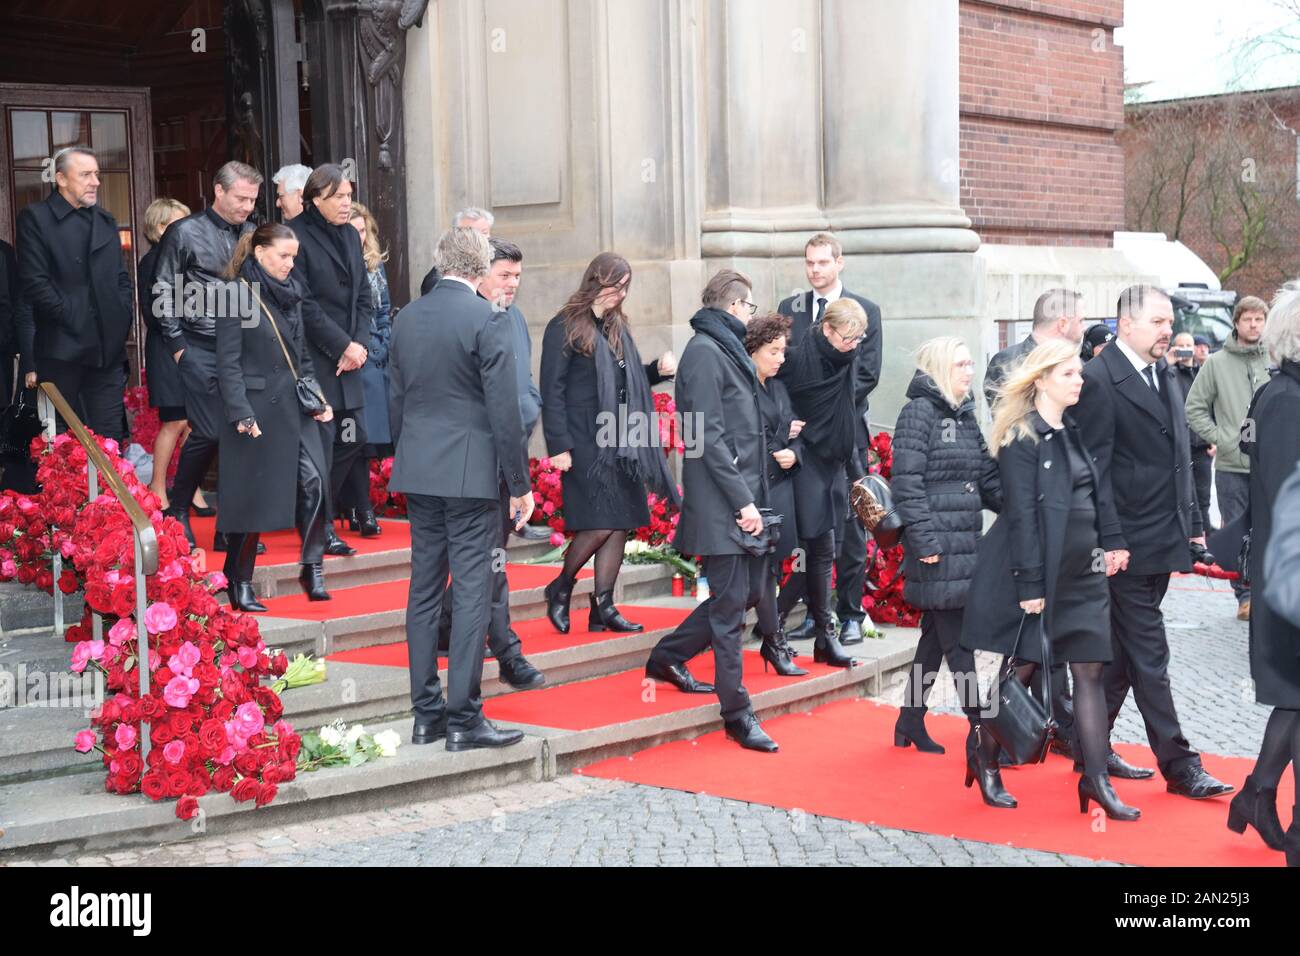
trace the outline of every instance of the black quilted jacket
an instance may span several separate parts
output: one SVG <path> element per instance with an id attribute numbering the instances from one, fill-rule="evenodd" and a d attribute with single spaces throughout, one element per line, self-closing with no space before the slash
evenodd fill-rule
<path id="1" fill-rule="evenodd" d="M 969 396 L 954 410 L 928 375 L 918 371 L 907 389 L 908 402 L 898 416 L 893 441 L 892 489 L 896 507 L 904 525 L 904 598 L 922 611 L 964 608 L 975 566 L 977 545 L 983 526 L 982 509 L 1001 510 L 1001 489 L 996 461 L 990 456 L 975 416 L 974 398 Z M 918 558 L 938 554 L 941 558 L 937 564 L 922 564 Z"/>

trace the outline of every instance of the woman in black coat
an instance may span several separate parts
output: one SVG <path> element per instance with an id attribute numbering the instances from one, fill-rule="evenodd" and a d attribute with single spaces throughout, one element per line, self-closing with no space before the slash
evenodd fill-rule
<path id="1" fill-rule="evenodd" d="M 595 587 L 590 599 L 590 630 L 641 631 L 644 626 L 625 620 L 613 603 L 613 591 L 622 562 L 627 532 L 648 525 L 647 487 L 676 504 L 680 499 L 658 438 L 651 386 L 672 377 L 676 364 L 671 352 L 643 366 L 622 307 L 630 285 L 631 269 L 625 258 L 605 251 L 590 262 L 578 289 L 544 331 L 541 361 L 542 420 L 549 457 L 562 476 L 565 529 L 573 533 L 560 575 L 545 589 L 550 622 L 563 634 L 569 631 L 569 602 L 577 573 L 595 556 Z"/>
<path id="2" fill-rule="evenodd" d="M 1281 514 L 1280 490 L 1300 461 L 1300 310 L 1300 288 L 1292 285 L 1280 292 L 1271 306 L 1263 339 L 1279 371 L 1257 394 L 1244 427 L 1254 426 L 1254 444 L 1242 441 L 1251 459 L 1250 486 L 1251 590 L 1266 597 L 1253 605 L 1250 623 L 1250 664 L 1257 702 L 1273 707 L 1255 767 L 1230 805 L 1228 826 L 1240 834 L 1249 822 L 1271 848 L 1285 850 L 1288 866 L 1300 866 L 1300 804 L 1294 809 L 1289 829 L 1283 834 L 1276 806 L 1278 783 L 1289 762 L 1296 779 L 1296 793 L 1300 795 L 1300 627 L 1279 614 L 1267 599 L 1270 591 L 1265 558 Z"/>
<path id="3" fill-rule="evenodd" d="M 247 611 L 265 611 L 253 592 L 252 581 L 259 532 L 297 526 L 302 542 L 300 582 L 311 600 L 329 600 L 321 572 L 327 526 L 324 452 L 320 430 L 299 404 L 295 376 L 315 378 L 314 365 L 305 341 L 302 314 L 303 289 L 291 274 L 299 242 L 287 226 L 270 223 L 242 235 L 226 275 L 233 281 L 243 320 L 216 322 L 217 381 L 227 420 L 219 437 L 219 473 L 223 495 L 216 528 L 229 536 L 225 569 L 232 607 Z M 330 422 L 333 410 L 328 405 L 315 421 Z"/>
<path id="4" fill-rule="evenodd" d="M 922 611 L 921 633 L 895 732 L 895 744 L 929 753 L 945 752 L 925 730 L 926 698 L 945 657 L 972 729 L 967 741 L 967 786 L 977 778 L 987 804 L 1009 808 L 1016 804 L 1001 784 L 996 743 L 989 735 L 977 736 L 980 706 L 973 654 L 959 643 L 983 520 L 982 509 L 1001 510 L 1001 491 L 996 462 L 991 458 L 975 416 L 975 400 L 972 392 L 973 364 L 968 347 L 956 337 L 940 337 L 923 343 L 917 354 L 918 369 L 906 393 L 909 400 L 898 416 L 893 441 L 892 490 L 897 511 L 904 526 L 904 600 Z"/>
<path id="5" fill-rule="evenodd" d="M 1136 820 L 1141 813 L 1119 801 L 1106 768 L 1110 750 L 1108 716 L 1102 680 L 1104 664 L 1112 659 L 1106 560 L 1101 546 L 1099 516 L 1109 507 L 1096 465 L 1067 409 L 1077 403 L 1082 386 L 1082 362 L 1072 342 L 1054 340 L 1036 347 L 1007 375 L 994 408 L 992 443 L 997 451 L 1003 501 L 1001 513 L 979 545 L 977 567 L 971 584 L 961 642 L 965 649 L 993 651 L 1016 659 L 1016 678 L 1027 685 L 1043 662 L 1043 634 L 1047 635 L 1050 660 L 1069 662 L 1074 688 L 1075 753 L 1082 753 L 1084 774 L 1077 785 L 1081 811 L 1093 800 L 1113 819 Z"/>
<path id="6" fill-rule="evenodd" d="M 811 329 L 787 355 L 778 375 L 789 391 L 794 414 L 806 423 L 803 429 L 804 454 L 794 480 L 799 542 L 805 554 L 804 596 L 814 624 L 814 661 L 850 668 L 854 661 L 838 641 L 832 616 L 832 574 L 837 551 L 836 536 L 843 524 L 842 491 L 837 491 L 847 472 L 850 482 L 861 476 L 857 473 L 855 369 L 868 320 L 862 306 L 854 299 L 842 298 L 826 307 L 821 324 Z M 778 611 L 787 613 L 800 595 L 795 587 L 782 593 Z"/>
<path id="7" fill-rule="evenodd" d="M 771 313 L 751 320 L 746 328 L 745 349 L 754 364 L 759 383 L 758 398 L 767 455 L 768 508 L 783 517 L 776 549 L 769 557 L 769 576 L 758 605 L 756 631 L 761 639 L 760 654 L 763 658 L 765 672 L 769 662 L 781 676 L 803 676 L 808 672 L 792 663 L 795 654 L 786 639 L 778 614 L 777 587 L 782 565 L 798 544 L 798 533 L 794 479 L 800 468 L 804 450 L 801 434 L 804 422 L 795 418 L 785 385 L 775 377 L 784 362 L 791 322 L 788 316 Z"/>

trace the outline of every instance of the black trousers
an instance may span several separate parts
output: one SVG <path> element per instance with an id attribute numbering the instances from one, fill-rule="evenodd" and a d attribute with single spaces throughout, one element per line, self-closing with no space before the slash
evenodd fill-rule
<path id="1" fill-rule="evenodd" d="M 481 691 L 483 660 L 483 636 L 487 628 L 492 590 L 492 550 L 499 534 L 499 505 L 493 500 L 408 494 L 407 499 L 412 538 L 412 561 L 406 625 L 413 710 L 417 721 L 438 723 L 445 718 L 449 732 L 472 730 L 483 721 Z M 448 685 L 445 700 L 438 674 L 437 633 L 449 573 L 457 580 L 448 666 Z"/>
<path id="2" fill-rule="evenodd" d="M 1150 745 L 1157 758 L 1160 770 L 1167 777 L 1179 773 L 1191 764 L 1200 764 L 1200 758 L 1183 735 L 1176 712 L 1168 675 L 1169 650 L 1160 607 L 1169 585 L 1169 574 L 1138 575 L 1121 572 L 1109 578 L 1113 661 L 1106 666 L 1104 680 L 1109 720 L 1111 728 L 1131 688 L 1145 724 Z"/>
<path id="3" fill-rule="evenodd" d="M 943 610 L 924 610 L 921 619 L 921 634 L 910 671 L 902 709 L 926 711 L 928 695 L 938 675 L 942 663 L 945 657 L 963 710 L 972 721 L 978 718 L 980 703 L 973 653 L 959 645 L 965 609 L 947 609 Z"/>
<path id="4" fill-rule="evenodd" d="M 323 562 L 327 517 L 325 511 L 324 482 L 315 462 L 300 443 L 297 468 L 297 494 L 295 524 L 301 539 L 300 563 L 305 564 L 319 564 Z M 260 532 L 228 534 L 224 573 L 230 582 L 251 581 L 255 567 L 256 547 Z"/>
<path id="5" fill-rule="evenodd" d="M 804 554 L 804 572 L 793 572 L 787 585 L 781 592 L 778 603 L 778 613 L 787 614 L 801 598 L 806 602 L 809 616 L 813 619 L 817 632 L 824 632 L 832 627 L 832 590 L 831 577 L 835 561 L 836 543 L 836 532 L 832 530 L 816 538 L 800 540 L 799 544 Z"/>
<path id="6" fill-rule="evenodd" d="M 216 354 L 206 343 L 188 338 L 185 350 L 178 367 L 186 398 L 185 408 L 191 431 L 182 447 L 169 498 L 174 510 L 187 509 L 216 455 L 224 410 L 217 384 Z"/>
<path id="7" fill-rule="evenodd" d="M 838 552 L 836 558 L 836 614 L 841 624 L 849 620 L 861 622 L 867 617 L 862 607 L 868 547 L 867 532 L 848 505 L 846 496 L 845 519 L 838 540 Z M 865 451 L 860 449 L 854 452 L 861 459 L 865 458 Z M 860 459 L 861 470 L 865 473 L 865 461 Z M 845 484 L 847 488 L 848 479 L 846 474 Z"/>
<path id="8" fill-rule="evenodd" d="M 768 555 L 764 560 L 766 565 L 761 592 L 757 605 L 757 613 L 756 634 L 762 637 L 773 637 L 781 627 L 777 591 L 782 561 L 774 555 Z"/>
<path id="9" fill-rule="evenodd" d="M 120 364 L 105 368 L 99 368 L 43 357 L 37 360 L 41 380 L 50 382 L 55 385 L 73 410 L 91 431 L 103 438 L 112 438 L 122 445 L 126 437 L 123 429 L 125 376 L 123 368 Z M 56 428 L 61 432 L 67 429 L 60 416 Z"/>
<path id="10" fill-rule="evenodd" d="M 659 641 L 650 654 L 651 660 L 667 666 L 681 665 L 712 646 L 715 663 L 715 687 L 724 721 L 735 720 L 751 710 L 750 698 L 743 685 L 742 636 L 745 611 L 760 602 L 762 590 L 769 575 L 767 558 L 747 555 L 704 556 L 703 561 L 710 588 L 710 598 L 699 604 L 679 627 Z"/>
<path id="11" fill-rule="evenodd" d="M 332 421 L 320 424 L 329 478 L 329 506 L 331 517 L 335 514 L 343 495 L 343 491 L 355 463 L 362 457 L 366 443 L 364 424 L 364 412 L 360 409 L 334 409 Z"/>
<path id="12" fill-rule="evenodd" d="M 521 641 L 510 625 L 509 601 L 509 588 L 506 571 L 506 548 L 514 526 L 510 514 L 510 496 L 504 482 L 501 487 L 500 508 L 500 536 L 494 541 L 492 595 L 487 640 L 487 644 L 499 664 L 522 656 Z M 439 649 L 450 648 L 453 616 L 455 580 L 448 584 L 442 606 L 439 630 Z"/>
<path id="13" fill-rule="evenodd" d="M 1202 518 L 1202 528 L 1207 535 L 1212 529 L 1210 521 L 1210 505 L 1213 465 L 1213 460 L 1206 449 L 1193 449 L 1191 455 L 1194 485 Z"/>

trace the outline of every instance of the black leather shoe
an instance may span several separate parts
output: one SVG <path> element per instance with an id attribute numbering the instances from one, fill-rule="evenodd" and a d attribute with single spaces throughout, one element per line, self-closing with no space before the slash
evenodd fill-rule
<path id="1" fill-rule="evenodd" d="M 331 596 L 326 589 L 323 578 L 322 564 L 303 564 L 300 569 L 299 582 L 310 601 L 322 601 L 331 600 Z"/>
<path id="2" fill-rule="evenodd" d="M 267 612 L 267 608 L 258 600 L 251 581 L 231 582 L 227 590 L 231 607 L 237 610 L 255 613 Z"/>
<path id="3" fill-rule="evenodd" d="M 652 659 L 646 663 L 645 675 L 655 680 L 670 683 L 683 693 L 710 694 L 715 692 L 715 685 L 699 682 L 692 676 L 684 665 L 677 665 L 669 666 L 661 664 Z"/>
<path id="4" fill-rule="evenodd" d="M 842 623 L 839 638 L 840 645 L 849 645 L 863 643 L 864 639 L 860 622 L 850 618 Z"/>
<path id="5" fill-rule="evenodd" d="M 446 750 L 455 752 L 474 749 L 497 748 L 513 745 L 523 740 L 524 736 L 523 732 L 518 730 L 498 730 L 493 723 L 485 718 L 479 725 L 472 730 L 448 732 Z"/>
<path id="6" fill-rule="evenodd" d="M 744 748 L 764 752 L 773 753 L 779 750 L 778 745 L 763 731 L 754 714 L 750 712 L 735 720 L 724 722 L 725 735 L 738 743 Z"/>
<path id="7" fill-rule="evenodd" d="M 413 745 L 431 744 L 447 736 L 447 725 L 445 717 L 438 721 L 422 721 L 417 718 L 414 723 L 411 739 Z"/>
<path id="8" fill-rule="evenodd" d="M 498 662 L 498 673 L 501 680 L 517 690 L 526 690 L 536 688 L 545 684 L 546 680 L 545 676 L 521 655 L 510 660 Z"/>
<path id="9" fill-rule="evenodd" d="M 815 637 L 815 627 L 811 615 L 806 615 L 802 622 L 796 627 L 785 632 L 788 640 L 803 640 Z"/>
<path id="10" fill-rule="evenodd" d="M 1080 776 L 1077 789 L 1081 813 L 1087 814 L 1090 800 L 1102 807 L 1109 819 L 1133 822 L 1142 817 L 1139 809 L 1125 805 L 1115 793 L 1108 774 L 1100 774 L 1094 777 Z"/>
<path id="11" fill-rule="evenodd" d="M 613 603 L 612 591 L 607 591 L 598 595 L 594 593 L 590 594 L 589 632 L 599 632 L 607 630 L 618 632 L 640 632 L 644 630 L 644 625 L 628 621 Z"/>
<path id="12" fill-rule="evenodd" d="M 1134 767 L 1112 750 L 1107 757 L 1107 772 L 1109 776 L 1117 778 L 1139 780 L 1154 777 L 1154 769 Z M 1075 773 L 1084 773 L 1085 769 L 1082 760 L 1076 755 L 1074 767 Z"/>
<path id="13" fill-rule="evenodd" d="M 327 527 L 326 532 L 326 538 L 325 553 L 336 556 L 348 556 L 356 554 L 356 549 L 353 548 L 340 538 L 335 531 L 331 522 Z"/>
<path id="14" fill-rule="evenodd" d="M 194 514 L 201 517 L 213 517 L 216 513 L 216 508 L 210 505 L 206 505 L 202 507 L 192 503 L 191 507 Z"/>
<path id="15" fill-rule="evenodd" d="M 1248 776 L 1241 790 L 1230 803 L 1227 824 L 1228 828 L 1238 834 L 1244 833 L 1247 824 L 1251 825 L 1269 848 L 1279 851 L 1283 850 L 1285 837 L 1277 810 L 1277 788 L 1259 788 L 1252 776 Z"/>
<path id="16" fill-rule="evenodd" d="M 362 538 L 373 538 L 382 535 L 382 529 L 372 509 L 366 509 L 365 511 L 357 513 L 356 522 Z"/>
<path id="17" fill-rule="evenodd" d="M 1232 793 L 1235 788 L 1218 780 L 1210 775 L 1200 766 L 1193 766 L 1171 779 L 1167 779 L 1167 791 L 1173 794 L 1187 797 L 1191 799 L 1210 799 Z"/>

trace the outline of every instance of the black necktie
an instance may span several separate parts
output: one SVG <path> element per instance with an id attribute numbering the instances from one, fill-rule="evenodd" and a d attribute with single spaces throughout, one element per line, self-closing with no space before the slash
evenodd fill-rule
<path id="1" fill-rule="evenodd" d="M 817 298 L 818 305 L 816 319 L 814 324 L 819 324 L 822 322 L 827 301 L 824 297 Z"/>
<path id="2" fill-rule="evenodd" d="M 1144 369 L 1144 373 L 1147 379 L 1149 385 L 1158 397 L 1160 395 L 1160 391 L 1157 385 L 1155 377 L 1155 365 L 1149 365 Z"/>

